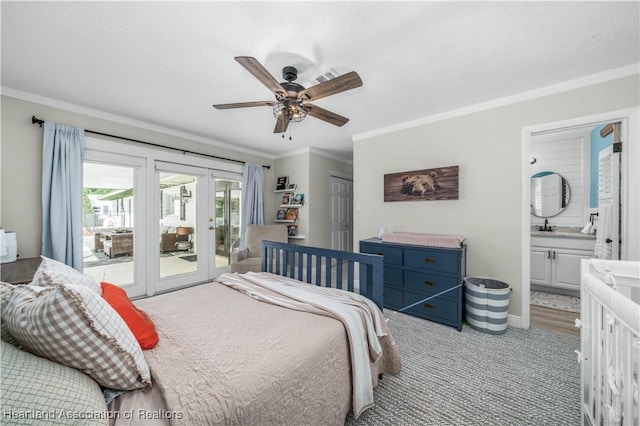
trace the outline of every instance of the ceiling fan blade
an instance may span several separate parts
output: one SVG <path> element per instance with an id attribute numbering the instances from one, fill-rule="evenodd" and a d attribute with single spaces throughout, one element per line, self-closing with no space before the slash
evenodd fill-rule
<path id="1" fill-rule="evenodd" d="M 232 103 L 230 104 L 219 104 L 213 105 L 214 108 L 219 109 L 225 109 L 242 108 L 246 107 L 267 106 L 273 106 L 277 104 L 277 102 L 271 101 L 257 101 L 255 102 Z"/>
<path id="2" fill-rule="evenodd" d="M 299 92 L 298 97 L 301 99 L 314 101 L 325 97 L 362 86 L 363 83 L 358 74 L 354 71 L 348 73 L 326 81 Z"/>
<path id="3" fill-rule="evenodd" d="M 288 117 L 284 115 L 277 119 L 276 125 L 274 129 L 274 133 L 282 133 L 286 132 L 288 126 L 290 121 Z"/>
<path id="4" fill-rule="evenodd" d="M 287 97 L 287 92 L 271 74 L 253 57 L 239 56 L 234 59 L 243 66 L 255 77 L 278 97 Z"/>
<path id="5" fill-rule="evenodd" d="M 347 123 L 349 119 L 314 105 L 310 104 L 305 104 L 305 109 L 308 114 L 314 117 L 325 121 L 340 127 Z"/>

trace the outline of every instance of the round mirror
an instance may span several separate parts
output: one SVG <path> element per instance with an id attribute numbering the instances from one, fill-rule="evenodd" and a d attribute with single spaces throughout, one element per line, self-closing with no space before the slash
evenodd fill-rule
<path id="1" fill-rule="evenodd" d="M 560 175 L 556 173 L 548 171 L 544 171 L 534 174 L 531 178 L 531 212 L 534 216 L 546 218 L 554 216 L 558 214 L 564 210 L 568 204 L 570 199 L 570 188 L 567 180 Z"/>

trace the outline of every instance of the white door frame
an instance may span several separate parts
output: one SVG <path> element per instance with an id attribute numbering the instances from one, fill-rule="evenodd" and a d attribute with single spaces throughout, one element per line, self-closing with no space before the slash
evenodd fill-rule
<path id="1" fill-rule="evenodd" d="M 532 134 L 556 131 L 577 127 L 592 125 L 596 126 L 605 122 L 618 121 L 622 122 L 621 137 L 623 141 L 623 152 L 629 148 L 624 146 L 629 140 L 629 119 L 634 113 L 637 115 L 638 108 L 631 108 L 622 110 L 587 116 L 567 120 L 524 127 L 522 131 L 522 144 L 521 159 L 522 177 L 521 224 L 522 252 L 522 309 L 519 327 L 528 329 L 530 325 L 530 178 L 529 174 L 530 166 L 529 160 Z M 623 196 L 625 201 L 623 208 L 623 228 L 628 230 L 628 222 L 630 213 L 628 208 L 630 197 L 630 185 L 625 184 Z M 622 178 L 624 182 L 630 182 L 631 177 L 628 165 L 629 157 L 625 152 L 622 157 L 623 174 Z M 623 252 L 625 252 L 625 246 L 630 237 L 623 232 Z"/>

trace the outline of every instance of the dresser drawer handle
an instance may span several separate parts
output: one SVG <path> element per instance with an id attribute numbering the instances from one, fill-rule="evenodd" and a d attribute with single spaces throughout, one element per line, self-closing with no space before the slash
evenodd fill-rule
<path id="1" fill-rule="evenodd" d="M 435 263 L 435 260 L 431 258 L 425 258 L 425 263 L 431 263 L 429 264 Z"/>
<path id="2" fill-rule="evenodd" d="M 423 282 L 425 283 L 424 284 L 429 286 L 433 286 L 434 284 L 434 282 L 427 280 Z"/>
<path id="3" fill-rule="evenodd" d="M 433 304 L 430 303 L 426 303 L 425 302 L 424 307 L 427 308 L 431 309 L 435 307 Z"/>

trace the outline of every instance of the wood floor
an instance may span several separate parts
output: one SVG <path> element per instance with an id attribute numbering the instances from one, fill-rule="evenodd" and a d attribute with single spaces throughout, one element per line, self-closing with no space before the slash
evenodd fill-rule
<path id="1" fill-rule="evenodd" d="M 580 330 L 574 326 L 575 320 L 580 317 L 579 313 L 565 311 L 533 305 L 530 305 L 530 325 L 535 327 L 547 329 L 563 333 L 579 336 Z"/>

